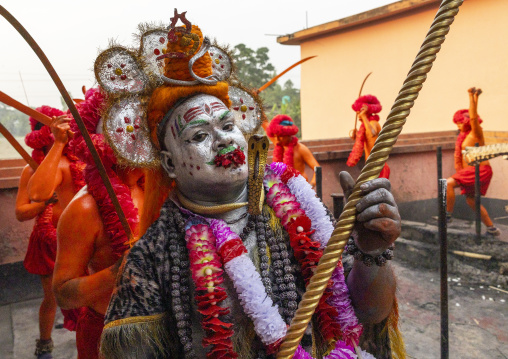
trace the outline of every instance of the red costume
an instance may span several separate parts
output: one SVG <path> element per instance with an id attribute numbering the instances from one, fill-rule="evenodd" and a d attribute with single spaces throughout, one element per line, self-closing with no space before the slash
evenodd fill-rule
<path id="1" fill-rule="evenodd" d="M 33 230 L 31 234 L 26 256 L 25 255 L 24 265 L 28 272 L 38 275 L 47 275 L 52 274 L 56 255 L 56 229 L 53 224 L 52 217 L 52 205 L 48 205 L 44 211 L 37 216 Z M 49 127 L 41 124 L 36 120 L 30 117 L 30 123 L 32 131 L 25 138 L 25 142 L 29 147 L 33 148 L 32 157 L 39 164 L 44 160 L 45 154 L 45 150 L 49 150 L 54 142 L 54 138 Z M 79 162 L 75 156 L 71 154 L 67 145 L 63 153 L 70 161 L 71 172 L 74 186 L 77 192 L 85 184 L 82 176 L 83 164 Z M 48 106 L 42 106 L 36 110 L 50 117 L 64 115 L 64 112 Z"/>
<path id="2" fill-rule="evenodd" d="M 24 261 L 24 266 L 29 273 L 43 276 L 52 274 L 54 267 L 56 257 L 57 243 L 56 229 L 53 223 L 53 211 L 51 203 L 36 218 L 34 226 L 30 237 L 26 255 Z M 25 142 L 29 147 L 33 148 L 32 154 L 32 158 L 39 164 L 45 159 L 45 151 L 49 151 L 54 142 L 54 138 L 49 127 L 41 124 L 36 120 L 31 117 L 29 119 L 32 131 L 25 138 Z M 70 163 L 70 169 L 75 190 L 77 191 L 85 185 L 82 173 L 84 166 L 69 150 L 69 146 L 66 146 L 64 152 Z M 64 317 L 64 327 L 69 330 L 75 330 L 77 317 L 77 311 L 73 310 L 62 310 Z M 36 110 L 50 117 L 64 115 L 64 112 L 48 106 L 42 106 Z"/>
<path id="3" fill-rule="evenodd" d="M 97 359 L 98 355 L 100 339 L 104 325 L 104 316 L 87 307 L 81 308 L 81 309 L 76 330 L 76 343 L 79 359 Z"/>
<path id="4" fill-rule="evenodd" d="M 347 165 L 351 167 L 355 166 L 362 156 L 365 149 L 366 160 L 374 144 L 376 137 L 370 138 L 367 133 L 365 126 L 362 121 L 359 129 L 356 134 L 355 143 L 347 161 Z M 368 108 L 368 112 L 367 116 L 369 121 L 379 121 L 380 117 L 376 114 L 381 111 L 382 107 L 378 99 L 372 95 L 365 95 L 360 97 L 353 103 L 352 108 L 355 112 L 361 111 L 362 108 L 365 104 Z M 390 169 L 387 164 L 385 164 L 378 178 L 389 178 L 390 173 Z"/>
<path id="5" fill-rule="evenodd" d="M 463 167 L 462 149 L 462 145 L 466 137 L 471 131 L 470 119 L 469 114 L 469 110 L 464 109 L 456 112 L 453 119 L 455 124 L 463 124 L 464 126 L 456 141 L 454 156 L 455 162 L 455 167 L 457 171 L 452 177 L 461 188 L 461 194 L 465 195 L 469 197 L 474 197 L 475 191 L 474 187 L 475 185 L 475 167 L 473 166 Z M 481 195 L 485 195 L 487 191 L 493 175 L 492 169 L 490 165 L 480 165 L 480 189 Z M 482 124 L 482 119 L 478 116 L 478 123 Z"/>

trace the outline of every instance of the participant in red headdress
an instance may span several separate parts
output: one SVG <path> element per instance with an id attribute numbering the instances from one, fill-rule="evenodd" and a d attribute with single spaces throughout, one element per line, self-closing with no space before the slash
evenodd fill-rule
<path id="1" fill-rule="evenodd" d="M 114 284 L 118 260 L 128 248 L 129 239 L 122 227 L 114 206 L 103 183 L 82 135 L 74 124 L 75 135 L 72 141 L 72 147 L 81 160 L 87 164 L 84 173 L 86 187 L 78 193 L 62 215 L 58 228 L 58 251 L 55 268 L 53 287 L 59 305 L 67 309 L 83 307 L 77 322 L 76 341 L 79 359 L 98 358 L 98 342 L 103 329 L 104 316 Z M 106 143 L 102 128 L 101 113 L 106 100 L 105 94 L 97 88 L 87 90 L 84 101 L 79 103 L 77 107 L 98 152 L 131 228 L 136 232 L 138 223 L 138 208 L 142 202 L 144 172 L 127 166 L 120 166 L 111 147 Z"/>
<path id="2" fill-rule="evenodd" d="M 455 197 L 454 188 L 461 187 L 461 194 L 465 194 L 467 204 L 475 211 L 475 167 L 470 165 L 463 159 L 462 150 L 469 146 L 473 146 L 477 143 L 481 146 L 485 145 L 485 141 L 482 127 L 480 125 L 482 121 L 477 112 L 478 98 L 483 90 L 474 88 L 468 89 L 470 104 L 469 109 L 458 110 L 454 115 L 453 120 L 460 132 L 456 141 L 454 157 L 456 173 L 447 180 L 447 220 L 451 222 L 451 216 L 455 202 Z M 480 189 L 481 195 L 485 195 L 493 175 L 492 169 L 488 161 L 484 161 L 480 163 Z M 481 205 L 481 217 L 482 221 L 487 227 L 487 235 L 500 236 L 500 231 L 492 222 L 486 209 Z"/>
<path id="3" fill-rule="evenodd" d="M 69 128 L 70 119 L 60 110 L 45 105 L 36 110 L 53 118 L 52 122 L 50 127 L 43 125 L 32 118 L 29 118 L 32 130 L 25 138 L 25 143 L 33 149 L 32 156 L 39 166 L 35 172 L 28 164 L 24 169 L 21 176 L 16 203 L 16 215 L 18 220 L 23 221 L 36 217 L 36 221 L 31 235 L 24 264 L 28 272 L 39 275 L 41 279 L 44 292 L 44 298 L 39 309 L 39 322 L 40 338 L 36 343 L 36 354 L 38 358 L 50 359 L 53 346 L 51 335 L 57 305 L 51 287 L 56 254 L 57 250 L 56 227 L 61 213 L 75 194 L 84 184 L 82 172 L 84 165 L 70 152 L 68 144 Z M 70 330 L 74 330 L 77 313 L 73 311 L 64 311 L 64 327 Z"/>
<path id="4" fill-rule="evenodd" d="M 275 116 L 271 121 L 266 130 L 268 137 L 272 138 L 276 138 L 274 151 L 273 154 L 273 162 L 282 162 L 298 170 L 307 181 L 314 187 L 316 184 L 315 173 L 310 183 L 305 172 L 305 165 L 309 166 L 313 170 L 319 164 L 312 154 L 308 147 L 298 141 L 296 135 L 299 130 L 289 115 L 280 114 Z"/>
<path id="5" fill-rule="evenodd" d="M 378 99 L 372 95 L 364 95 L 357 99 L 352 106 L 353 110 L 357 113 L 362 122 L 358 132 L 354 128 L 352 138 L 355 142 L 346 164 L 351 167 L 356 166 L 365 150 L 365 159 L 368 158 L 381 129 L 379 122 L 379 116 L 376 114 L 381 111 L 382 107 Z M 379 176 L 379 178 L 389 178 L 390 173 L 390 169 L 386 163 Z"/>

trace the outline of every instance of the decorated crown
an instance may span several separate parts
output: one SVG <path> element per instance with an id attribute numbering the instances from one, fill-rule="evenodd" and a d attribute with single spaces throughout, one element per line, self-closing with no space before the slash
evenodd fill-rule
<path id="1" fill-rule="evenodd" d="M 261 103 L 255 92 L 243 87 L 235 75 L 233 60 L 227 49 L 216 44 L 211 44 L 210 40 L 202 35 L 201 30 L 186 19 L 185 12 L 178 14 L 176 9 L 168 28 L 148 26 L 140 26 L 139 49 L 135 50 L 113 44 L 106 50 L 100 53 L 95 62 L 95 75 L 99 84 L 108 95 L 108 102 L 103 117 L 103 131 L 108 142 L 119 159 L 119 163 L 135 167 L 153 167 L 159 165 L 157 130 L 158 125 L 168 110 L 180 99 L 199 93 L 211 94 L 221 99 L 231 109 L 238 127 L 247 135 L 256 131 L 260 127 L 262 112 Z M 179 18 L 185 26 L 176 27 Z"/>

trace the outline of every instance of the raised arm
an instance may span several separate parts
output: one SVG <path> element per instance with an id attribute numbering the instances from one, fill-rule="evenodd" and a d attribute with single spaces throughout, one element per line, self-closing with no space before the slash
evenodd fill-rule
<path id="1" fill-rule="evenodd" d="M 300 153 L 305 164 L 311 168 L 313 172 L 316 166 L 320 166 L 319 164 L 308 147 L 301 143 L 299 143 L 300 151 Z M 316 187 L 316 178 L 315 171 L 314 174 L 310 183 L 312 187 Z"/>
<path id="2" fill-rule="evenodd" d="M 357 220 L 353 233 L 356 245 L 360 251 L 373 257 L 380 255 L 392 245 L 399 235 L 401 229 L 400 216 L 395 202 L 390 192 L 390 181 L 381 177 L 362 185 L 362 193 L 363 197 L 356 206 L 357 210 Z M 391 312 L 395 298 L 395 277 L 391 268 L 387 262 L 384 266 L 379 266 L 375 263 L 370 266 L 366 265 L 365 261 L 355 259 L 352 269 L 347 279 L 347 284 L 355 311 L 360 321 L 365 324 L 373 324 L 378 323 L 385 319 Z M 346 172 L 340 172 L 340 182 L 347 197 L 354 185 L 352 177 Z"/>
<path id="3" fill-rule="evenodd" d="M 28 164 L 23 170 L 20 179 L 16 200 L 15 214 L 18 221 L 23 222 L 34 218 L 43 211 L 48 203 L 40 202 L 31 202 L 28 195 L 27 186 L 30 179 L 34 172 L 32 168 Z"/>
<path id="4" fill-rule="evenodd" d="M 104 312 L 105 300 L 109 301 L 109 297 L 114 287 L 115 279 L 118 268 L 114 265 L 93 274 L 88 275 L 88 266 L 94 254 L 97 238 L 102 235 L 102 223 L 97 206 L 91 195 L 84 195 L 78 194 L 78 197 L 71 201 L 60 217 L 57 229 L 58 248 L 53 277 L 53 289 L 59 306 L 64 309 L 69 309 L 87 306 L 99 312 Z"/>
<path id="5" fill-rule="evenodd" d="M 70 129 L 69 123 L 71 119 L 65 116 L 54 117 L 50 127 L 55 138 L 55 142 L 46 156 L 28 183 L 28 194 L 31 200 L 37 202 L 42 202 L 47 200 L 52 197 L 53 193 L 62 181 L 63 176 L 59 167 L 60 161 L 64 148 L 68 141 Z"/>
<path id="6" fill-rule="evenodd" d="M 474 135 L 478 138 L 483 140 L 483 131 L 480 125 L 478 118 L 478 111 L 477 113 L 478 105 L 478 99 L 482 92 L 482 89 L 477 89 L 475 87 L 468 89 L 469 99 L 470 104 L 469 105 L 469 113 L 471 129 Z"/>

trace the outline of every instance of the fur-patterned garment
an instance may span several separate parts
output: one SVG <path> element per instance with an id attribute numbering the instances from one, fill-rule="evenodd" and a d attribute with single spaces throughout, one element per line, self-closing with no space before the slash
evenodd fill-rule
<path id="1" fill-rule="evenodd" d="M 204 333 L 199 324 L 201 320 L 193 300 L 193 284 L 190 275 L 188 255 L 184 238 L 186 218 L 172 201 L 168 200 L 161 210 L 159 218 L 133 247 L 120 268 L 121 272 L 106 315 L 105 326 L 101 342 L 101 353 L 106 359 L 135 358 L 205 358 L 206 353 L 201 344 Z M 228 306 L 232 312 L 223 319 L 234 324 L 233 342 L 235 350 L 241 358 L 270 358 L 264 352 L 264 348 L 254 333 L 251 321 L 243 313 L 229 278 L 225 278 L 224 286 L 229 296 L 221 305 Z M 390 349 L 386 329 L 382 338 L 378 338 L 382 332 L 368 332 L 374 336 L 367 342 L 374 343 L 379 353 L 384 353 L 377 358 L 389 358 Z M 302 340 L 303 346 L 320 351 L 320 343 L 312 342 L 312 330 Z M 256 246 L 256 241 L 249 236 L 244 241 L 251 256 Z M 304 282 L 297 278 L 298 296 L 300 301 Z M 278 236 L 287 241 L 289 237 L 279 231 Z M 283 305 L 272 295 L 273 300 L 283 309 Z M 128 343 L 139 343 L 134 346 Z M 319 341 L 319 335 L 314 337 Z M 254 263 L 259 261 L 253 258 Z M 378 347 L 382 343 L 383 348 Z"/>

